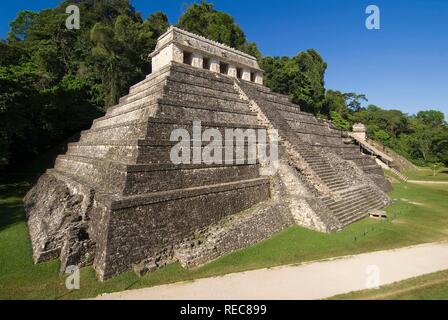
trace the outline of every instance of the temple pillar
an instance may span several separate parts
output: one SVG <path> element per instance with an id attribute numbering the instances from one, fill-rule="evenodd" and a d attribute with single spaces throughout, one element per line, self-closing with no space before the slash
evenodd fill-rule
<path id="1" fill-rule="evenodd" d="M 244 68 L 242 72 L 242 79 L 247 81 L 251 81 L 251 73 L 250 69 Z"/>
<path id="2" fill-rule="evenodd" d="M 263 74 L 261 72 L 257 72 L 255 78 L 255 83 L 262 85 L 263 83 Z"/>
<path id="3" fill-rule="evenodd" d="M 203 58 L 202 54 L 201 54 L 194 52 L 192 54 L 192 64 L 190 64 L 194 67 L 201 68 L 203 68 Z"/>
<path id="4" fill-rule="evenodd" d="M 219 60 L 212 58 L 210 61 L 210 71 L 211 71 L 219 73 L 220 71 L 220 64 Z"/>
<path id="5" fill-rule="evenodd" d="M 237 77 L 237 70 L 235 66 L 233 65 L 229 65 L 228 70 L 228 75 L 235 78 Z"/>

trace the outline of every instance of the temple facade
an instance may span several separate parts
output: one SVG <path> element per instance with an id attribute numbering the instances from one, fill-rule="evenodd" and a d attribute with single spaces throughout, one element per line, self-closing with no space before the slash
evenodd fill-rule
<path id="1" fill-rule="evenodd" d="M 152 71 L 156 72 L 165 66 L 175 62 L 186 64 L 198 68 L 208 70 L 242 80 L 249 81 L 259 84 L 263 84 L 263 70 L 261 70 L 255 57 L 249 55 L 227 46 L 172 26 L 171 26 L 168 31 L 159 38 L 155 51 L 149 55 L 152 60 Z"/>

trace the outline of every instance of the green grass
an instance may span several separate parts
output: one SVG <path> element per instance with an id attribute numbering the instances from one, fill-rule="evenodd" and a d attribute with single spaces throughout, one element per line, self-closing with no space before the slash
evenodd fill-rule
<path id="1" fill-rule="evenodd" d="M 324 234 L 296 226 L 287 229 L 268 240 L 251 247 L 230 254 L 199 268 L 186 270 L 176 263 L 140 278 L 130 271 L 104 282 L 97 281 L 94 270 L 90 267 L 82 268 L 81 273 L 81 290 L 68 291 L 65 287 L 65 277 L 58 274 L 59 262 L 54 261 L 33 265 L 31 248 L 21 199 L 29 184 L 22 182 L 0 184 L 0 299 L 74 299 L 90 297 L 103 293 L 150 286 L 179 281 L 191 280 L 196 278 L 220 275 L 239 271 L 297 263 L 332 257 L 405 246 L 448 239 L 448 185 L 424 185 L 396 183 L 390 197 L 396 200 L 386 209 L 390 219 L 381 221 L 368 218 L 353 224 L 335 234 Z"/>
<path id="2" fill-rule="evenodd" d="M 329 299 L 340 300 L 353 300 L 357 299 L 364 300 L 442 300 L 448 300 L 448 270 L 443 271 L 413 278 L 383 286 L 377 289 L 363 290 L 335 296 Z"/>
<path id="3" fill-rule="evenodd" d="M 439 169 L 434 177 L 432 169 L 428 168 L 419 168 L 419 170 L 412 170 L 404 171 L 404 173 L 409 179 L 414 180 L 436 181 L 448 181 L 448 168 Z"/>

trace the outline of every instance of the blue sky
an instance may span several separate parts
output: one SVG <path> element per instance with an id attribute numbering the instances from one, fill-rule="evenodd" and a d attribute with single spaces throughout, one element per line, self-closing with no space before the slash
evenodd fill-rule
<path id="1" fill-rule="evenodd" d="M 366 93 L 370 103 L 389 109 L 394 108 L 412 114 L 419 110 L 433 108 L 443 111 L 448 117 L 448 0 L 440 0 L 269 0 L 211 0 L 217 8 L 232 15 L 245 32 L 248 39 L 256 42 L 264 55 L 293 55 L 308 48 L 314 48 L 319 51 L 328 64 L 326 76 L 326 87 L 347 92 Z M 54 0 L 15 0 L 14 2 L 0 1 L 0 37 L 6 37 L 10 22 L 19 10 L 37 10 L 53 6 L 60 1 Z M 132 0 L 133 5 L 145 18 L 150 12 L 163 11 L 168 15 L 171 23 L 176 23 L 180 15 L 192 0 Z M 367 16 L 364 12 L 369 3 L 377 5 L 381 11 L 381 30 L 367 30 L 364 23 Z"/>

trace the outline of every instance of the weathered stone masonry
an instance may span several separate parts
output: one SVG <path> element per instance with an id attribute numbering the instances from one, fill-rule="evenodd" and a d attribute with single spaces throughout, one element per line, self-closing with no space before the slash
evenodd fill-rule
<path id="1" fill-rule="evenodd" d="M 360 153 L 355 145 L 345 143 L 341 132 L 329 123 L 303 112 L 285 96 L 274 93 L 262 85 L 264 75 L 255 58 L 231 48 L 176 28 L 172 27 L 159 39 L 155 52 L 151 55 L 154 70 L 146 79 L 131 87 L 128 95 L 120 99 L 119 104 L 109 109 L 106 115 L 94 121 L 91 129 L 82 132 L 79 142 L 69 144 L 67 154 L 58 156 L 54 168 L 47 171 L 25 198 L 34 259 L 38 262 L 59 257 L 62 262 L 61 268 L 74 264 L 81 266 L 93 264 L 101 280 L 133 268 L 141 274 L 177 260 L 187 267 L 199 265 L 232 251 L 260 241 L 294 223 L 323 232 L 333 232 L 367 215 L 369 210 L 379 208 L 389 202 L 384 192 L 390 187 L 373 159 Z M 243 164 L 208 165 L 204 164 L 174 165 L 169 156 L 171 147 L 170 134 L 175 128 L 183 128 L 191 132 L 193 120 L 200 120 L 203 130 L 213 128 L 223 132 L 227 128 L 278 130 L 280 138 L 280 163 L 278 173 L 272 177 L 260 176 L 259 165 L 247 162 Z"/>

